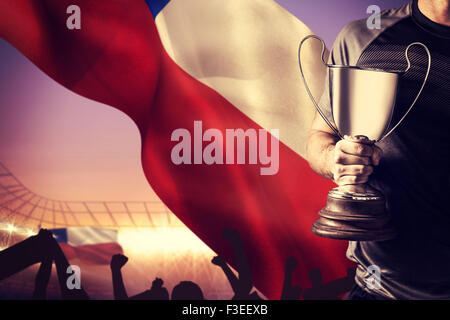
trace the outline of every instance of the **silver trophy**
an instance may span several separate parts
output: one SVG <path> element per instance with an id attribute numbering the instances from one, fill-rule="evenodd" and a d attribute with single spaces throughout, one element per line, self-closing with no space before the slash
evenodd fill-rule
<path id="1" fill-rule="evenodd" d="M 357 139 L 361 142 L 371 144 L 381 141 L 391 134 L 402 122 L 415 104 L 423 89 L 428 78 L 431 64 L 431 56 L 427 47 L 418 41 L 407 45 L 405 52 L 407 66 L 406 70 L 385 70 L 355 66 L 333 65 L 327 64 L 324 59 L 325 44 L 322 39 L 314 35 L 309 35 L 301 41 L 298 52 L 300 72 L 307 91 L 317 111 L 334 133 L 342 139 Z M 328 238 L 363 241 L 379 241 L 391 239 L 397 235 L 386 208 L 385 198 L 382 192 L 365 183 L 337 187 L 328 192 L 327 205 L 319 213 L 320 217 L 313 225 L 311 230 L 314 234 Z M 327 67 L 329 79 L 329 94 L 333 121 L 335 125 L 327 118 L 315 100 L 307 84 L 302 68 L 300 56 L 302 45 L 311 37 L 322 41 L 322 50 L 321 57 L 323 64 Z M 424 48 L 428 56 L 428 65 L 424 80 L 417 95 L 406 112 L 391 129 L 391 124 L 399 83 L 401 76 L 409 70 L 411 66 L 408 51 L 413 45 L 419 45 Z"/>

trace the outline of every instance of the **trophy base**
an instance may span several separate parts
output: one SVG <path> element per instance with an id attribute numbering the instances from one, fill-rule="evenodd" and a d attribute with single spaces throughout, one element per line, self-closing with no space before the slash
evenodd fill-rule
<path id="1" fill-rule="evenodd" d="M 396 232 L 393 226 L 389 215 L 386 210 L 385 199 L 381 192 L 372 188 L 367 185 L 352 185 L 339 187 L 332 189 L 328 194 L 326 207 L 319 212 L 320 217 L 312 226 L 311 231 L 315 234 L 319 236 L 335 239 L 358 241 L 382 241 L 391 239 L 396 236 Z"/>

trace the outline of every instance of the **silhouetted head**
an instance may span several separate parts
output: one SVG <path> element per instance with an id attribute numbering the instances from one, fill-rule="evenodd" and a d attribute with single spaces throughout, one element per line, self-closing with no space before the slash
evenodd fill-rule
<path id="1" fill-rule="evenodd" d="M 162 285 L 164 284 L 163 280 L 159 278 L 155 278 L 152 283 L 152 286 L 150 290 L 152 300 L 169 300 L 169 295 L 168 290 Z"/>
<path id="2" fill-rule="evenodd" d="M 310 281 L 313 286 L 320 285 L 322 282 L 321 270 L 317 268 L 311 268 L 309 272 L 309 279 Z"/>
<path id="3" fill-rule="evenodd" d="M 189 281 L 182 281 L 172 289 L 172 300 L 204 300 L 203 292 L 202 291 L 198 285 L 193 282 Z"/>

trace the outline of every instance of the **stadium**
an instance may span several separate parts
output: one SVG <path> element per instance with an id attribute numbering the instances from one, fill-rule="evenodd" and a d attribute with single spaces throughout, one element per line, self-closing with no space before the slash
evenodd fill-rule
<path id="1" fill-rule="evenodd" d="M 210 263 L 215 253 L 192 233 L 162 202 L 154 201 L 81 201 L 77 202 L 51 199 L 40 196 L 27 188 L 0 162 L 0 251 L 37 233 L 40 228 L 54 229 L 87 226 L 118 230 L 118 241 L 129 261 L 123 269 L 123 275 L 128 294 L 132 296 L 150 288 L 153 278 L 158 277 L 163 279 L 165 287 L 170 291 L 180 281 L 189 280 L 198 283 L 207 299 L 230 299 L 233 295 L 229 284 L 221 269 Z M 75 259 L 68 262 L 80 266 L 82 285 L 92 299 L 113 299 L 110 265 L 89 265 Z M 0 282 L 0 299 L 31 299 L 38 265 L 34 265 Z M 48 299 L 59 299 L 59 286 L 53 269 L 48 289 Z"/>

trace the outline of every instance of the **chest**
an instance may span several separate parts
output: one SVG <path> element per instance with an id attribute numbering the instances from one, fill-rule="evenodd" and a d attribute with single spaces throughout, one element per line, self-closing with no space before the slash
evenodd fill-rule
<path id="1" fill-rule="evenodd" d="M 402 36 L 393 31 L 373 41 L 362 53 L 357 64 L 360 66 L 383 69 L 404 70 L 408 67 L 405 55 L 405 50 L 408 44 L 414 42 L 421 42 L 427 46 L 431 55 L 431 64 L 430 71 L 423 90 L 413 108 L 403 124 L 399 129 L 406 130 L 408 134 L 417 135 L 430 135 L 438 139 L 450 140 L 450 132 L 448 125 L 450 118 L 450 50 L 449 43 L 431 39 L 420 33 L 411 33 L 407 36 Z M 400 77 L 398 92 L 392 122 L 396 123 L 403 115 L 415 99 L 425 79 L 428 63 L 428 56 L 423 48 L 419 46 L 413 46 L 409 51 L 409 56 L 411 63 L 410 69 Z"/>

